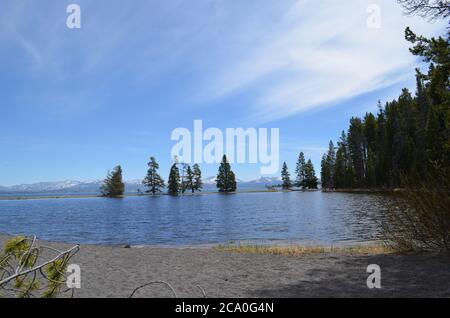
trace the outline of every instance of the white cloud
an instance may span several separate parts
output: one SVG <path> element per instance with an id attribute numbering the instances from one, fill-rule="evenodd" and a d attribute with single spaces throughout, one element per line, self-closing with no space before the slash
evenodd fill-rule
<path id="1" fill-rule="evenodd" d="M 393 1 L 386 0 L 374 1 L 313 1 L 308 0 L 296 2 L 290 10 L 280 18 L 279 28 L 270 34 L 270 40 L 263 41 L 257 46 L 243 49 L 243 57 L 226 65 L 208 80 L 212 83 L 209 93 L 215 98 L 232 95 L 243 89 L 255 89 L 259 101 L 252 107 L 252 118 L 258 121 L 269 121 L 281 118 L 313 108 L 320 107 L 382 88 L 403 81 L 413 74 L 415 58 L 408 52 L 408 44 L 404 39 L 404 28 L 410 24 L 418 33 L 430 34 L 443 29 L 443 23 L 431 24 L 419 18 L 406 17 L 402 15 L 400 6 Z M 371 29 L 367 28 L 367 8 L 370 3 L 377 3 L 381 9 L 381 29 Z M 262 86 L 261 81 L 267 81 Z"/>
<path id="2" fill-rule="evenodd" d="M 400 5 L 391 0 L 323 0 L 232 1 L 226 0 L 188 2 L 179 0 L 167 3 L 138 0 L 125 6 L 121 1 L 79 1 L 82 9 L 83 28 L 74 33 L 65 27 L 65 8 L 63 4 L 42 5 L 29 1 L 11 1 L 0 14 L 0 48 L 15 48 L 19 53 L 9 56 L 8 64 L 16 65 L 24 80 L 30 80 L 30 87 L 36 79 L 48 83 L 46 91 L 33 94 L 27 89 L 26 94 L 37 104 L 55 103 L 53 96 L 58 96 L 57 104 L 70 112 L 88 100 L 90 105 L 78 107 L 84 111 L 99 104 L 108 105 L 103 94 L 107 92 L 112 104 L 122 94 L 131 95 L 130 89 L 148 92 L 154 83 L 171 88 L 161 94 L 177 96 L 186 104 L 211 104 L 214 100 L 233 96 L 242 92 L 251 93 L 254 103 L 240 106 L 257 122 L 270 121 L 334 103 L 400 82 L 413 76 L 415 59 L 408 51 L 408 44 L 403 38 L 404 28 L 409 24 L 419 33 L 427 35 L 443 29 L 444 23 L 431 24 L 423 19 L 402 16 Z M 366 23 L 368 17 L 367 8 L 370 3 L 380 4 L 382 29 L 368 29 Z M 25 55 L 35 67 L 30 67 L 18 59 Z M 147 97 L 142 93 L 148 101 L 154 97 L 149 92 Z"/>

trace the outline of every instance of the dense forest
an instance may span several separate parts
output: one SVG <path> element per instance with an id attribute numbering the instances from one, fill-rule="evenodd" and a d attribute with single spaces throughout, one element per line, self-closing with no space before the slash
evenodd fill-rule
<path id="1" fill-rule="evenodd" d="M 444 37 L 427 39 L 416 35 L 408 27 L 405 32 L 405 39 L 412 43 L 411 53 L 422 58 L 428 66 L 427 74 L 416 68 L 416 77 L 417 87 L 414 95 L 407 89 L 403 89 L 398 98 L 383 105 L 379 101 L 379 110 L 377 114 L 367 113 L 364 118 L 352 117 L 348 132 L 343 132 L 336 146 L 332 141 L 327 152 L 322 159 L 321 181 L 323 189 L 387 188 L 389 189 L 402 187 L 405 180 L 412 182 L 424 182 L 438 171 L 450 167 L 450 87 L 449 82 L 450 60 L 450 32 Z"/>

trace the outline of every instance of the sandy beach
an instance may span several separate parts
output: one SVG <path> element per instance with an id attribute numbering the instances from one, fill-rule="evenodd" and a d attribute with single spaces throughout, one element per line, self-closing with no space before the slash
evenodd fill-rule
<path id="1" fill-rule="evenodd" d="M 450 297 L 450 257 L 438 255 L 401 255 L 397 254 L 363 255 L 340 253 L 326 253 L 296 256 L 249 254 L 220 251 L 216 248 L 156 248 L 150 247 L 130 248 L 82 245 L 80 250 L 72 262 L 81 266 L 81 289 L 77 290 L 76 297 L 128 297 L 136 287 L 152 281 L 164 281 L 170 283 L 179 297 L 204 297 L 197 285 L 201 286 L 208 297 L 412 297 Z M 369 290 L 366 285 L 367 275 L 366 270 L 369 264 L 377 264 L 381 267 L 382 288 L 378 290 Z M 152 285 L 138 291 L 134 297 L 173 297 L 173 293 L 165 285 Z M 67 244 L 45 242 L 44 244 L 63 249 L 73 245 Z M 2 248 L 8 236 L 0 234 L 0 244 Z"/>

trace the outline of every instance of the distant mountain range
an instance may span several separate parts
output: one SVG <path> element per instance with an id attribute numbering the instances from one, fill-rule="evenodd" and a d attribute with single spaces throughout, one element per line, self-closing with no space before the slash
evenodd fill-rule
<path id="1" fill-rule="evenodd" d="M 0 193 L 36 193 L 43 194 L 47 193 L 54 194 L 98 194 L 103 181 L 101 180 L 87 181 L 83 181 L 65 180 L 67 181 L 47 182 L 42 182 L 30 184 L 23 184 L 5 187 L 6 186 L 0 186 Z M 141 180 L 133 180 L 131 181 L 125 182 L 127 192 L 137 192 L 137 188 L 142 187 Z"/>
<path id="2" fill-rule="evenodd" d="M 42 182 L 30 184 L 23 184 L 11 186 L 0 186 L 0 194 L 65 194 L 98 194 L 103 181 L 101 180 L 87 181 L 83 181 L 65 180 L 67 181 L 51 182 Z M 255 190 L 264 189 L 268 186 L 275 186 L 281 184 L 280 178 L 274 177 L 263 177 L 249 181 L 244 181 L 237 178 L 238 190 Z M 126 193 L 135 193 L 139 191 L 145 191 L 145 187 L 140 180 L 131 180 L 125 182 Z M 203 191 L 214 191 L 216 188 L 216 176 L 203 179 Z"/>

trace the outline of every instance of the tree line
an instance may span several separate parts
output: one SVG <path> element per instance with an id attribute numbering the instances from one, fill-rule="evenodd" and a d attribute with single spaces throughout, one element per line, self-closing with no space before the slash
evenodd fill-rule
<path id="1" fill-rule="evenodd" d="M 324 190 L 338 189 L 377 188 L 391 189 L 403 186 L 405 178 L 410 183 L 427 181 L 440 170 L 448 170 L 450 166 L 450 86 L 449 82 L 450 64 L 450 32 L 444 37 L 430 39 L 414 34 L 408 27 L 405 32 L 405 39 L 414 45 L 410 50 L 413 55 L 422 57 L 424 62 L 428 64 L 428 70 L 425 74 L 416 68 L 416 91 L 414 96 L 408 89 L 403 89 L 398 98 L 382 106 L 380 101 L 378 114 L 368 113 L 362 118 L 352 117 L 347 132 L 343 131 L 336 146 L 331 140 L 328 151 L 321 159 L 321 183 Z M 187 191 L 194 193 L 202 189 L 201 171 L 198 164 L 191 166 L 175 162 L 171 168 L 167 186 L 168 194 L 174 195 L 183 194 Z M 306 161 L 303 153 L 300 153 L 295 170 L 295 178 L 292 182 L 286 161 L 283 165 L 281 173 L 282 189 L 288 190 L 296 186 L 305 190 L 318 188 L 319 181 L 317 177 L 311 160 Z M 237 187 L 236 178 L 226 156 L 223 156 L 215 183 L 220 193 L 235 192 Z M 158 194 L 165 188 L 165 182 L 158 173 L 159 166 L 153 156 L 150 161 L 147 175 L 143 182 L 148 188 L 147 193 Z M 107 177 L 101 190 L 104 196 L 119 196 L 123 194 L 122 170 L 119 165 Z"/>
<path id="2" fill-rule="evenodd" d="M 192 167 L 188 164 L 184 163 L 179 163 L 175 157 L 174 163 L 170 169 L 167 185 L 167 194 L 175 196 L 189 192 L 193 194 L 201 191 L 203 187 L 202 178 L 202 173 L 199 165 L 195 163 Z M 125 185 L 122 179 L 122 169 L 120 165 L 109 172 L 100 190 L 103 196 L 108 197 L 118 197 L 123 195 L 125 190 Z M 216 186 L 221 193 L 228 193 L 235 192 L 237 188 L 236 178 L 227 159 L 225 154 L 220 164 L 216 180 Z M 142 183 L 147 188 L 146 193 L 153 195 L 161 194 L 166 187 L 166 183 L 158 172 L 159 165 L 154 157 L 151 157 L 148 166 L 147 174 Z"/>
<path id="3" fill-rule="evenodd" d="M 146 193 L 153 195 L 161 194 L 167 188 L 167 194 L 174 196 L 185 194 L 187 192 L 194 193 L 202 191 L 203 186 L 202 177 L 202 173 L 199 165 L 195 163 L 192 167 L 188 164 L 184 163 L 179 163 L 175 158 L 175 163 L 171 166 L 167 184 L 158 172 L 159 165 L 154 157 L 151 157 L 148 166 L 147 174 L 142 183 L 147 188 Z M 295 178 L 292 182 L 286 162 L 284 162 L 281 173 L 282 184 L 278 186 L 285 190 L 289 190 L 295 187 L 305 190 L 318 189 L 319 180 L 316 176 L 313 164 L 311 160 L 306 161 L 302 151 L 298 158 L 295 173 Z M 237 189 L 237 183 L 235 174 L 232 170 L 226 155 L 224 155 L 220 164 L 216 180 L 216 187 L 220 193 L 234 193 Z M 125 190 L 125 185 L 122 179 L 122 169 L 120 165 L 109 172 L 101 188 L 102 195 L 106 197 L 118 197 L 123 195 Z"/>
<path id="4" fill-rule="evenodd" d="M 424 62 L 428 63 L 428 73 L 423 73 L 416 68 L 416 92 L 414 97 L 408 89 L 403 89 L 399 97 L 383 106 L 379 102 L 379 110 L 377 114 L 368 113 L 362 118 L 355 117 L 351 118 L 348 131 L 342 133 L 336 147 L 331 140 L 328 152 L 323 156 L 321 164 L 321 174 L 322 188 L 327 189 L 376 188 L 401 188 L 406 178 L 409 183 L 425 181 L 433 176 L 435 171 L 450 168 L 450 87 L 449 82 L 450 60 L 449 31 L 446 38 L 442 37 L 430 39 L 414 34 L 408 27 L 405 32 L 405 38 L 414 45 L 410 50 L 413 55 L 422 57 Z"/>

